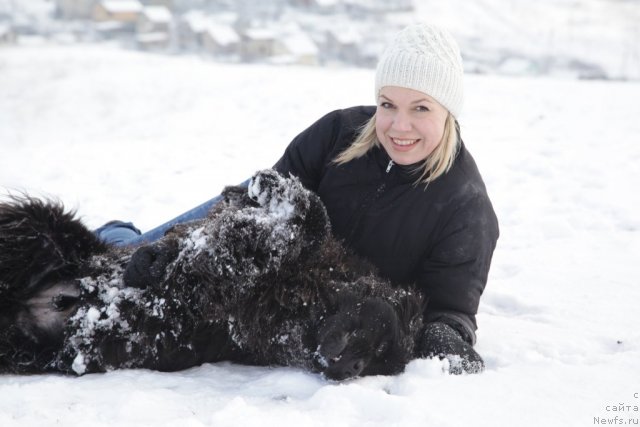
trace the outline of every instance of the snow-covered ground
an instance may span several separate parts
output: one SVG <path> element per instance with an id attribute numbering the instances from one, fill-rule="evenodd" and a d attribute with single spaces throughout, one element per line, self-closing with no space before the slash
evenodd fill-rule
<path id="1" fill-rule="evenodd" d="M 640 259 L 640 171 L 639 116 L 640 83 L 632 83 L 468 76 L 466 104 L 461 120 L 464 139 L 482 171 L 501 223 L 501 235 L 479 315 L 478 350 L 485 358 L 488 370 L 479 375 L 453 377 L 443 372 L 441 361 L 416 360 L 396 377 L 369 377 L 336 384 L 294 368 L 261 368 L 218 363 L 176 373 L 122 371 L 76 378 L 55 375 L 33 376 L 0 376 L 0 426 L 301 426 L 582 426 L 598 424 L 601 419 L 640 425 L 640 334 L 637 324 L 640 281 L 637 266 Z M 215 195 L 225 184 L 241 182 L 255 170 L 272 165 L 296 134 L 328 110 L 373 102 L 373 71 L 222 65 L 191 58 L 147 55 L 102 47 L 31 47 L 0 49 L 0 193 L 24 190 L 37 195 L 54 195 L 78 210 L 87 224 L 94 227 L 115 218 L 132 220 L 146 230 Z"/>

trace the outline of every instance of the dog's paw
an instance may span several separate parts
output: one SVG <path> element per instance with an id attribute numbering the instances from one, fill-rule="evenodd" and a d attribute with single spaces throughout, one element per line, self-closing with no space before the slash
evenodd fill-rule
<path id="1" fill-rule="evenodd" d="M 266 206 L 275 198 L 282 198 L 286 184 L 284 178 L 275 171 L 274 170 L 266 169 L 267 170 L 258 171 L 251 179 L 248 189 L 248 194 L 250 198 L 262 206 Z"/>

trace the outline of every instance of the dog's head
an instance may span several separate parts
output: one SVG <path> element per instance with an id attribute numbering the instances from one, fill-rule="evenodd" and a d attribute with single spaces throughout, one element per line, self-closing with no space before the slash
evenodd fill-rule
<path id="1" fill-rule="evenodd" d="M 73 310 L 80 293 L 80 287 L 74 279 L 90 256 L 107 248 L 70 212 L 66 212 L 59 203 L 24 197 L 13 197 L 4 203 L 0 203 L 0 372 L 27 372 L 31 366 L 43 363 L 51 349 L 57 345 L 61 339 L 65 320 Z"/>
<path id="2" fill-rule="evenodd" d="M 0 310 L 0 372 L 40 372 L 48 367 L 55 353 L 61 345 L 66 321 L 73 312 L 79 300 L 80 287 L 76 280 L 43 283 L 39 290 L 33 292 L 27 299 L 9 298 L 3 298 Z"/>
<path id="3" fill-rule="evenodd" d="M 316 360 L 319 368 L 327 378 L 334 380 L 342 380 L 353 377 L 371 375 L 391 375 L 401 373 L 413 354 L 414 342 L 412 332 L 421 317 L 421 301 L 416 298 L 403 298 L 399 305 L 380 298 L 369 298 L 352 306 L 343 308 L 325 321 L 318 334 L 318 348 L 316 354 Z"/>

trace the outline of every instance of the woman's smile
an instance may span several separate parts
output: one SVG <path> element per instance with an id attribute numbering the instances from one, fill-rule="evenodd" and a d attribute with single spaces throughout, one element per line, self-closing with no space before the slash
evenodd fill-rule
<path id="1" fill-rule="evenodd" d="M 409 139 L 391 138 L 392 141 L 394 145 L 405 147 L 409 147 L 414 145 L 415 144 L 420 140 L 418 139 Z"/>

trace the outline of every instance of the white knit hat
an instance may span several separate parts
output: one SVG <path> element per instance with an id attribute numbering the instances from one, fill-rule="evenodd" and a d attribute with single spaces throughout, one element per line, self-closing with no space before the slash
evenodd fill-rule
<path id="1" fill-rule="evenodd" d="M 428 24 L 423 23 L 410 25 L 398 33 L 392 43 L 388 45 L 377 65 L 375 85 L 376 101 L 383 86 L 397 86 L 417 90 L 430 96 L 436 100 L 456 117 L 461 113 L 463 102 L 463 72 L 462 61 L 458 45 L 452 36 L 444 30 Z"/>

